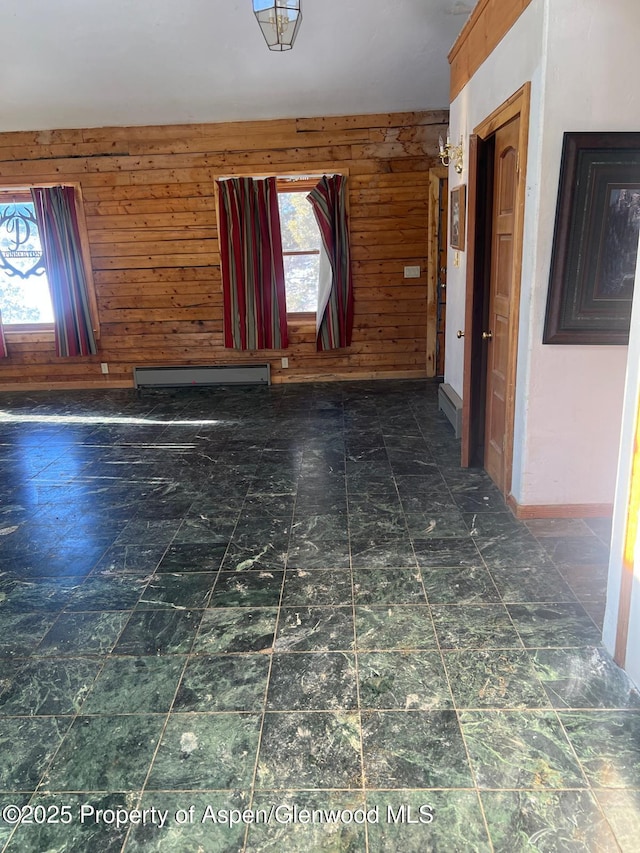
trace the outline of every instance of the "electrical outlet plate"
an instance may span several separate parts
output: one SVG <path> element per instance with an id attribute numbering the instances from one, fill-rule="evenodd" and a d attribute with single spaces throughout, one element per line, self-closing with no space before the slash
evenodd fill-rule
<path id="1" fill-rule="evenodd" d="M 420 268 L 419 264 L 414 266 L 404 266 L 404 279 L 415 278 L 420 278 Z"/>
<path id="2" fill-rule="evenodd" d="M 109 372 L 109 368 L 108 363 L 101 363 L 101 370 L 102 374 L 108 374 Z"/>
<path id="3" fill-rule="evenodd" d="M 284 370 L 285 369 L 289 367 L 289 362 L 288 357 L 282 357 L 281 362 L 281 366 Z"/>

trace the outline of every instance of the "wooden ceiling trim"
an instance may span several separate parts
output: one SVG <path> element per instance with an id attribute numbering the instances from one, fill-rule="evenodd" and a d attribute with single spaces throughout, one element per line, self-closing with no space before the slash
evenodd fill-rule
<path id="1" fill-rule="evenodd" d="M 466 23 L 448 55 L 450 67 L 450 101 L 453 102 L 457 96 L 532 1 L 533 0 L 480 0 Z"/>

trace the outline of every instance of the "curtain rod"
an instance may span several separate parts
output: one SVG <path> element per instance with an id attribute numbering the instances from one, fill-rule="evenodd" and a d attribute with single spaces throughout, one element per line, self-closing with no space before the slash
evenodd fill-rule
<path id="1" fill-rule="evenodd" d="M 217 177 L 216 180 L 229 180 L 239 178 L 263 179 L 273 177 L 281 181 L 294 182 L 305 181 L 315 179 L 321 179 L 327 172 L 322 173 L 317 173 L 289 175 L 280 175 L 271 173 L 261 174 L 260 173 L 248 175 L 222 175 Z"/>

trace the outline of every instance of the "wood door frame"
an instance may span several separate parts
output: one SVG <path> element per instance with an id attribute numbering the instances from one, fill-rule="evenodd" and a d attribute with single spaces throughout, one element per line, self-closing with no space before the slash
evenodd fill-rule
<path id="1" fill-rule="evenodd" d="M 427 318 L 426 341 L 426 363 L 427 377 L 434 377 L 436 373 L 437 312 L 438 263 L 440 208 L 440 184 L 442 180 L 448 180 L 448 168 L 443 166 L 429 168 L 428 234 L 429 238 L 427 272 Z"/>
<path id="2" fill-rule="evenodd" d="M 486 358 L 478 358 L 483 323 L 486 316 L 486 304 L 489 288 L 487 246 L 486 165 L 483 160 L 497 130 L 516 117 L 520 119 L 518 150 L 519 155 L 515 210 L 512 299 L 508 330 L 509 367 L 506 380 L 504 465 L 504 478 L 500 488 L 506 498 L 511 494 L 515 417 L 515 391 L 524 228 L 524 211 L 526 192 L 527 147 L 529 132 L 530 98 L 531 84 L 527 82 L 474 129 L 470 142 L 468 186 L 468 250 L 466 274 L 465 320 L 461 464 L 465 467 L 482 464 L 480 447 L 484 445 L 484 389 L 486 385 Z"/>

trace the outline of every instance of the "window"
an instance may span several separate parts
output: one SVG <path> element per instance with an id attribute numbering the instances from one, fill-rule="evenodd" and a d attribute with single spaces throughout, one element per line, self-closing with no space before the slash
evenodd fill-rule
<path id="1" fill-rule="evenodd" d="M 313 210 L 306 198 L 309 192 L 318 182 L 318 177 L 295 179 L 279 179 L 278 184 L 278 195 L 284 265 L 287 312 L 292 313 L 316 312 L 318 299 L 318 282 L 321 238 Z"/>
<path id="2" fill-rule="evenodd" d="M 41 243 L 30 193 L 26 192 L 0 193 L 0 309 L 4 326 L 20 324 L 37 325 L 51 325 L 54 319 L 49 287 L 43 260 Z"/>
<path id="3" fill-rule="evenodd" d="M 47 184 L 0 188 L 0 305 L 5 341 L 17 343 L 54 343 L 56 355 L 62 357 L 93 355 L 97 352 L 96 341 L 100 336 L 99 320 L 80 185 L 73 183 Z"/>
<path id="4" fill-rule="evenodd" d="M 351 344 L 354 308 L 348 223 L 346 176 L 340 172 L 330 175 L 221 177 L 216 180 L 221 259 L 225 346 L 237 349 L 287 348 L 286 311 L 300 327 L 315 326 L 318 352 L 347 347 Z"/>

